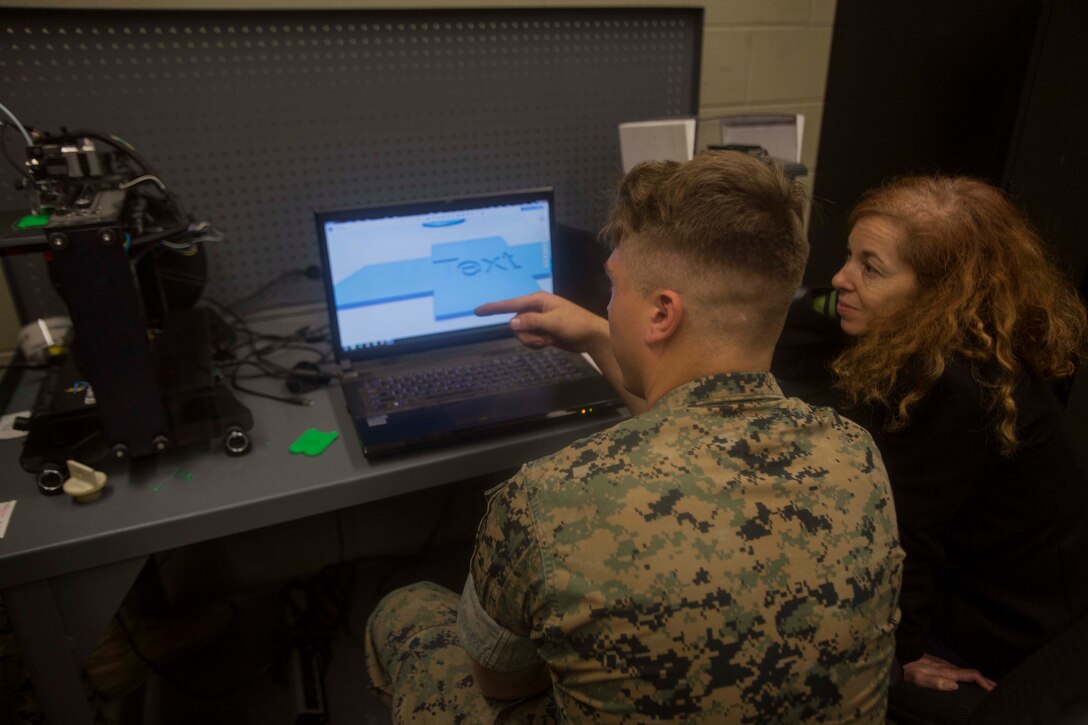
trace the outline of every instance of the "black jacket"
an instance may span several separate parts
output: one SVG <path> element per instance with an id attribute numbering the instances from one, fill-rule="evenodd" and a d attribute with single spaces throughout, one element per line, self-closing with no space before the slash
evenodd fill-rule
<path id="1" fill-rule="evenodd" d="M 922 655 L 926 634 L 934 636 L 986 674 L 997 678 L 1088 612 L 1088 463 L 1064 410 L 1043 380 L 1025 373 L 1014 394 L 1020 446 L 1010 457 L 1002 456 L 980 386 L 966 361 L 953 358 L 927 397 L 911 407 L 908 428 L 888 433 L 883 410 L 845 410 L 845 414 L 870 430 L 882 454 L 893 490 L 902 545 L 907 555 L 900 604 L 902 620 L 897 632 L 897 658 L 904 664 Z M 827 367 L 843 340 L 834 321 L 815 314 L 811 296 L 796 302 L 772 367 L 786 393 L 827 403 L 832 378 Z"/>

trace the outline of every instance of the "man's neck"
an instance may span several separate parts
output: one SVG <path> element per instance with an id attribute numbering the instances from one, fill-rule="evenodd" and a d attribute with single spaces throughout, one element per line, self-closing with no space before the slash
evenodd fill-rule
<path id="1" fill-rule="evenodd" d="M 644 388 L 647 407 L 652 407 L 655 402 L 672 390 L 690 382 L 714 375 L 740 372 L 769 371 L 774 350 L 758 351 L 738 350 L 726 348 L 692 350 L 688 349 L 673 348 L 664 351 L 653 362 L 647 372 Z"/>

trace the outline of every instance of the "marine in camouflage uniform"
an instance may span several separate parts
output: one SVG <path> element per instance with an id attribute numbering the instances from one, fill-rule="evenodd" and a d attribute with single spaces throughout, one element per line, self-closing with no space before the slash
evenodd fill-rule
<path id="1" fill-rule="evenodd" d="M 785 399 L 769 372 L 718 374 L 672 389 L 647 412 L 527 466 L 493 493 L 480 529 L 456 628 L 453 593 L 428 585 L 392 594 L 376 610 L 368 630 L 371 681 L 393 699 L 395 721 L 547 722 L 559 715 L 566 722 L 883 722 L 902 560 L 886 473 L 869 434 L 829 409 L 814 409 L 795 399 Z M 545 662 L 552 678 L 552 695 L 514 703 L 486 700 L 472 684 L 471 657 L 488 669 L 510 671 Z"/>
<path id="2" fill-rule="evenodd" d="M 367 669 L 372 688 L 391 709 L 394 723 L 457 723 L 461 725 L 488 725 L 501 722 L 531 725 L 556 723 L 558 719 L 551 696 L 534 697 L 517 703 L 486 699 L 474 682 L 471 659 L 460 643 L 457 631 L 458 594 L 431 582 L 422 582 L 396 590 L 383 599 L 369 619 L 366 634 Z"/>
<path id="3" fill-rule="evenodd" d="M 370 634 L 374 682 L 392 695 L 396 720 L 483 722 L 548 717 L 548 701 L 566 722 L 882 722 L 902 562 L 886 473 L 868 433 L 830 411 L 785 398 L 767 368 L 808 255 L 802 224 L 803 192 L 777 168 L 745 154 L 717 151 L 688 161 L 640 163 L 620 183 L 604 233 L 613 248 L 604 268 L 612 286 L 607 321 L 546 291 L 481 306 L 479 314 L 515 313 L 510 329 L 528 346 L 553 345 L 589 353 L 637 417 L 527 466 L 491 495 L 454 625 L 452 593 L 420 588 L 390 597 L 373 616 Z M 543 691 L 549 695 L 507 704 L 485 700 L 481 692 L 511 698 Z"/>

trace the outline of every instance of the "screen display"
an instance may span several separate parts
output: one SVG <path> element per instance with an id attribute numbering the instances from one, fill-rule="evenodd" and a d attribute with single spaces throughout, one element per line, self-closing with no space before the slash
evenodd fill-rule
<path id="1" fill-rule="evenodd" d="M 463 209 L 444 208 L 428 212 L 327 221 L 322 226 L 341 345 L 344 352 L 391 345 L 401 340 L 505 324 L 513 315 L 477 317 L 473 310 L 483 303 L 532 293 L 538 290 L 553 291 L 550 200 L 546 194 L 538 200 Z"/>

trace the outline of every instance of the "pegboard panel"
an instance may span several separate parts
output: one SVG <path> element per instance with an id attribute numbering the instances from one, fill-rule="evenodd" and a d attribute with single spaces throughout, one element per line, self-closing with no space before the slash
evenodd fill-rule
<path id="1" fill-rule="evenodd" d="M 208 246 L 208 296 L 227 302 L 240 299 L 286 271 L 318 263 L 313 210 L 554 185 L 559 222 L 588 230 L 599 227 L 620 169 L 617 130 L 620 121 L 696 114 L 702 10 L 641 8 L 620 10 L 332 11 L 131 12 L 5 10 L 0 29 L 0 100 L 26 125 L 56 131 L 62 126 L 118 135 L 135 146 L 158 170 L 194 216 L 210 221 L 227 233 L 227 241 Z M 8 275 L 24 316 L 35 317 L 61 310 L 38 257 L 8 258 Z M 319 284 L 298 277 L 275 286 L 260 298 L 264 306 L 320 300 Z M 3 184 L 0 209 L 25 208 L 27 198 Z M 13 155 L 22 153 L 11 129 L 4 138 Z"/>

